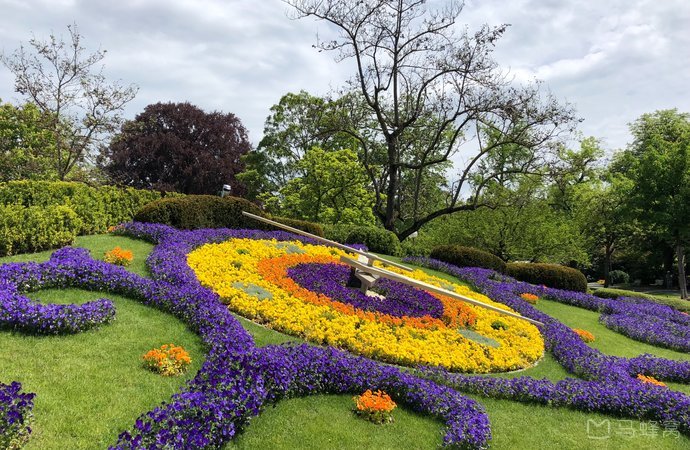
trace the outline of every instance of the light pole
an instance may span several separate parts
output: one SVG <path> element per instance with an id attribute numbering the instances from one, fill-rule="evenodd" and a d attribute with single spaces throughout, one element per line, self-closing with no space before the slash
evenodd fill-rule
<path id="1" fill-rule="evenodd" d="M 231 186 L 227 184 L 224 184 L 221 191 L 220 196 L 223 197 L 230 194 L 231 190 Z"/>

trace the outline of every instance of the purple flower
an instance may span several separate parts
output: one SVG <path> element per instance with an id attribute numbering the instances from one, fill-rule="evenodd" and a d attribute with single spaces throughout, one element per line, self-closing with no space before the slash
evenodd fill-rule
<path id="1" fill-rule="evenodd" d="M 385 300 L 372 296 L 366 295 L 357 289 L 346 287 L 350 271 L 348 267 L 341 264 L 329 264 L 305 263 L 288 268 L 288 276 L 301 286 L 311 291 L 323 294 L 336 301 L 350 304 L 356 308 L 366 311 L 378 312 L 398 317 L 408 316 L 413 317 L 430 316 L 436 318 L 442 318 L 444 310 L 441 301 L 424 291 L 391 280 L 383 279 L 377 280 L 372 287 L 373 291 L 385 297 Z"/>

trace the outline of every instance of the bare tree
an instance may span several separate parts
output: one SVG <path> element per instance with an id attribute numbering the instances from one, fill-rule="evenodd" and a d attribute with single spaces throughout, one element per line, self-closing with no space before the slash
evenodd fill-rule
<path id="1" fill-rule="evenodd" d="M 425 0 L 362 0 L 354 1 L 320 0 L 284 0 L 294 8 L 294 18 L 312 17 L 329 23 L 338 30 L 339 36 L 333 40 L 318 40 L 316 46 L 320 50 L 337 52 L 336 61 L 354 58 L 357 72 L 350 83 L 361 95 L 376 120 L 377 131 L 385 145 L 385 162 L 381 165 L 379 156 L 373 158 L 365 137 L 359 140 L 363 151 L 362 159 L 371 179 L 376 197 L 375 212 L 387 229 L 395 231 L 402 240 L 434 218 L 457 211 L 476 209 L 482 205 L 482 189 L 495 178 L 507 174 L 528 172 L 542 164 L 550 143 L 558 134 L 571 130 L 576 122 L 572 107 L 560 105 L 551 95 L 542 96 L 538 82 L 522 87 L 516 86 L 490 56 L 494 46 L 508 26 L 490 27 L 485 25 L 472 34 L 457 24 L 464 3 L 452 0 L 440 8 L 430 8 Z M 400 202 L 402 173 L 410 172 L 407 178 L 422 180 L 421 174 L 432 167 L 446 163 L 461 150 L 466 160 L 455 181 L 448 186 L 448 197 L 444 206 L 420 216 L 403 212 L 400 206 L 411 202 Z M 495 171 L 478 171 L 479 164 L 485 156 L 506 146 L 520 146 L 530 150 L 529 154 Z M 487 135 L 501 137 L 487 142 Z M 413 204 L 424 201 L 418 197 Z"/>
<path id="2" fill-rule="evenodd" d="M 122 122 L 121 114 L 125 104 L 134 98 L 138 90 L 135 85 L 123 86 L 117 82 L 109 83 L 103 74 L 103 66 L 97 67 L 105 56 L 106 50 L 99 50 L 88 55 L 81 43 L 82 38 L 75 24 L 67 27 L 69 32 L 69 41 L 51 34 L 48 40 L 30 39 L 28 49 L 23 45 L 10 55 L 2 54 L 0 60 L 15 76 L 15 90 L 37 105 L 41 111 L 52 118 L 46 126 L 54 136 L 56 145 L 55 166 L 59 179 L 64 180 L 76 165 L 83 162 L 108 135 L 116 130 Z"/>

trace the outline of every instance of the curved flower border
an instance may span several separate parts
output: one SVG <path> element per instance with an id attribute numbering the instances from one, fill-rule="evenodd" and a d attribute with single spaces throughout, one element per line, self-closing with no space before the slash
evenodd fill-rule
<path id="1" fill-rule="evenodd" d="M 21 384 L 18 382 L 13 382 L 8 385 L 0 383 L 0 448 L 19 448 L 28 438 L 32 430 L 30 424 L 32 419 L 33 399 L 36 394 L 21 392 Z"/>
<path id="2" fill-rule="evenodd" d="M 480 291 L 494 299 L 502 302 L 524 315 L 541 321 L 545 324 L 544 333 L 547 347 L 562 366 L 585 380 L 569 378 L 555 383 L 548 380 L 538 380 L 528 377 L 509 379 L 490 378 L 453 374 L 437 368 L 423 368 L 422 372 L 431 378 L 465 392 L 475 393 L 491 397 L 564 406 L 585 411 L 592 411 L 621 415 L 642 420 L 654 420 L 678 424 L 678 430 L 690 435 L 690 395 L 642 382 L 636 378 L 639 373 L 662 380 L 690 383 L 690 362 L 682 362 L 646 355 L 633 358 L 624 358 L 605 355 L 584 343 L 575 332 L 555 319 L 541 312 L 519 296 L 526 292 L 594 310 L 599 306 L 595 297 L 585 294 L 540 287 L 521 282 L 486 269 L 472 268 L 461 268 L 434 259 L 414 257 L 404 259 L 409 263 L 417 264 L 447 273 L 471 283 Z M 659 312 L 658 308 L 652 307 L 651 311 Z"/>
<path id="3" fill-rule="evenodd" d="M 115 318 L 115 307 L 109 299 L 100 299 L 80 304 L 42 304 L 25 297 L 21 293 L 49 287 L 65 287 L 71 285 L 68 273 L 63 273 L 59 252 L 54 258 L 47 262 L 38 264 L 32 263 L 13 263 L 0 266 L 0 329 L 4 329 L 26 333 L 44 335 L 71 334 L 82 332 L 110 322 Z"/>

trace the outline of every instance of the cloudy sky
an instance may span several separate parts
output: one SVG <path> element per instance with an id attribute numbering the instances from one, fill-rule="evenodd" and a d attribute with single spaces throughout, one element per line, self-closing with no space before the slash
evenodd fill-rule
<path id="1" fill-rule="evenodd" d="M 131 119 L 147 105 L 160 101 L 188 101 L 208 111 L 217 110 L 235 113 L 248 128 L 251 141 L 258 144 L 269 109 L 286 93 L 303 89 L 320 96 L 341 85 L 351 75 L 351 65 L 334 62 L 332 55 L 312 49 L 316 34 L 329 35 L 328 25 L 310 20 L 289 20 L 289 7 L 277 0 L 0 0 L 0 50 L 9 53 L 33 36 L 44 38 L 52 32 L 66 35 L 66 25 L 76 22 L 88 49 L 106 48 L 106 76 L 140 86 L 139 95 L 127 106 L 126 115 Z M 461 19 L 472 29 L 482 25 L 512 24 L 497 46 L 494 57 L 505 68 L 509 68 L 517 80 L 542 79 L 555 96 L 574 104 L 583 120 L 581 132 L 602 139 L 608 150 L 624 147 L 629 139 L 627 124 L 645 112 L 674 107 L 690 113 L 690 30 L 690 3 L 686 0 L 607 0 L 602 2 L 565 0 L 467 0 Z M 0 65 L 0 100 L 17 102 L 12 75 Z"/>

